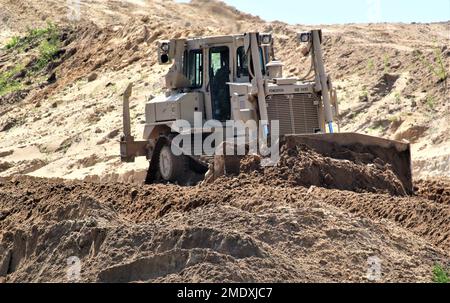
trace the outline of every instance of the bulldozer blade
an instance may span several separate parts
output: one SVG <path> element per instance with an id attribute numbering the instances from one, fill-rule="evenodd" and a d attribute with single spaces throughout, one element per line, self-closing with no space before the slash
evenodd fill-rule
<path id="1" fill-rule="evenodd" d="M 302 144 L 323 155 L 339 159 L 344 159 L 361 161 L 367 164 L 372 163 L 378 158 L 385 163 L 391 165 L 393 171 L 399 179 L 404 187 L 406 193 L 410 195 L 414 193 L 412 178 L 411 159 L 411 152 L 409 143 L 391 140 L 355 133 L 338 133 L 334 134 L 318 134 L 296 135 L 287 135 L 282 139 L 289 149 Z"/>

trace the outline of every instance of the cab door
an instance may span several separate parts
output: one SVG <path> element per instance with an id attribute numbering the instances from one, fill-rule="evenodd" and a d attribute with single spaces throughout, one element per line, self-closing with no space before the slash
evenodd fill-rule
<path id="1" fill-rule="evenodd" d="M 224 122 L 231 119 L 231 114 L 230 91 L 228 82 L 231 82 L 230 78 L 231 74 L 230 61 L 230 50 L 228 46 L 222 46 L 216 47 L 209 48 L 208 64 L 209 86 L 209 92 L 211 100 L 212 119 Z"/>

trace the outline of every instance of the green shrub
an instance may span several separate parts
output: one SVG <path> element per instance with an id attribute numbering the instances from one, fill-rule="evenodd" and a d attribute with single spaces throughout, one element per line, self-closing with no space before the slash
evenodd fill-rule
<path id="1" fill-rule="evenodd" d="M 432 62 L 426 59 L 424 55 L 420 53 L 417 54 L 422 62 L 427 66 L 431 73 L 435 75 L 438 79 L 440 82 L 445 81 L 448 77 L 448 73 L 445 66 L 444 61 L 442 57 L 442 53 L 440 49 L 436 47 L 434 54 L 434 61 Z"/>
<path id="2" fill-rule="evenodd" d="M 373 70 L 375 65 L 374 66 L 374 62 L 373 59 L 369 59 L 367 65 L 368 70 L 371 71 Z"/>
<path id="3" fill-rule="evenodd" d="M 433 70 L 435 70 L 435 74 L 439 79 L 440 81 L 444 81 L 447 79 L 448 75 L 448 73 L 445 67 L 444 61 L 442 57 L 442 53 L 437 47 L 435 50 L 436 68 Z"/>
<path id="4" fill-rule="evenodd" d="M 450 283 L 449 273 L 440 265 L 438 264 L 436 264 L 433 269 L 433 282 L 438 283 Z"/>
<path id="5" fill-rule="evenodd" d="M 38 46 L 43 40 L 54 41 L 59 40 L 59 32 L 56 26 L 52 23 L 47 23 L 47 27 L 43 28 L 27 28 L 26 34 L 22 37 L 16 36 L 12 37 L 10 41 L 5 45 L 6 49 L 18 49 L 19 51 L 23 51 Z"/>
<path id="6" fill-rule="evenodd" d="M 398 92 L 396 92 L 394 97 L 395 97 L 396 104 L 397 103 L 401 103 L 401 94 Z"/>
<path id="7" fill-rule="evenodd" d="M 20 38 L 17 36 L 15 36 L 11 38 L 6 45 L 6 49 L 12 49 L 16 47 L 19 43 L 20 42 Z"/>
<path id="8" fill-rule="evenodd" d="M 39 71 L 41 70 L 48 65 L 49 62 L 51 62 L 59 50 L 60 49 L 59 42 L 58 40 L 43 40 L 39 46 L 39 56 L 34 66 L 34 71 Z"/>
<path id="9" fill-rule="evenodd" d="M 58 31 L 57 26 L 50 22 L 47 22 L 47 27 L 43 28 L 28 28 L 26 38 L 29 40 L 36 40 L 41 39 L 45 37 L 48 37 L 53 38 L 56 34 L 57 36 Z"/>
<path id="10" fill-rule="evenodd" d="M 35 48 L 38 52 L 36 60 L 27 72 L 26 76 L 36 76 L 35 73 L 38 73 L 54 60 L 61 47 L 59 30 L 53 23 L 47 23 L 46 28 L 28 28 L 25 36 L 21 37 L 15 36 L 9 41 L 5 47 L 7 49 L 15 49 L 19 52 L 27 51 Z M 0 73 L 0 96 L 23 89 L 24 85 L 21 80 L 13 79 L 15 75 L 22 71 L 25 67 L 21 64 L 19 64 L 7 71 Z"/>
<path id="11" fill-rule="evenodd" d="M 435 102 L 436 104 L 435 100 L 433 96 L 427 96 L 426 101 L 426 103 L 430 109 L 434 109 L 435 107 Z"/>
<path id="12" fill-rule="evenodd" d="M 10 82 L 5 84 L 4 85 L 0 84 L 0 96 L 3 96 L 7 94 L 21 90 L 23 87 L 22 83 L 15 81 L 14 82 Z"/>
<path id="13" fill-rule="evenodd" d="M 11 79 L 24 68 L 23 65 L 19 64 L 10 70 L 2 73 L 0 75 L 0 96 L 2 96 L 15 91 L 22 89 L 23 85 L 18 81 Z"/>

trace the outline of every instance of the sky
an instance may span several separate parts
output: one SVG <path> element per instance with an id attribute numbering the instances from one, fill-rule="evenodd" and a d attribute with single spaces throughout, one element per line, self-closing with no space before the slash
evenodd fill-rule
<path id="1" fill-rule="evenodd" d="M 419 22 L 423 23 L 427 22 L 450 21 L 450 0 L 307 0 L 224 0 L 227 4 L 231 5 L 244 12 L 259 16 L 268 21 L 278 20 L 293 24 L 331 24 L 354 23 L 387 22 Z M 175 0 L 178 2 L 190 2 L 187 0 Z"/>

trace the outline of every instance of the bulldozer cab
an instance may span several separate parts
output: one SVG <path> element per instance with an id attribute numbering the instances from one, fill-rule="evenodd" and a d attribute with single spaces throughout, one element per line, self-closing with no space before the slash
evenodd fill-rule
<path id="1" fill-rule="evenodd" d="M 232 35 L 226 36 L 195 38 L 186 40 L 182 39 L 166 41 L 162 41 L 158 49 L 161 64 L 171 63 L 173 58 L 175 63 L 166 76 L 166 87 L 174 92 L 181 91 L 199 92 L 203 94 L 204 102 L 204 119 L 224 122 L 233 118 L 231 99 L 230 83 L 250 83 L 252 76 L 248 53 L 245 48 L 245 35 Z M 269 54 L 269 49 L 260 48 L 260 63 L 262 67 L 262 72 L 265 73 L 265 66 L 268 62 Z M 173 81 L 177 78 L 185 81 Z M 267 37 L 271 34 L 262 34 Z"/>

